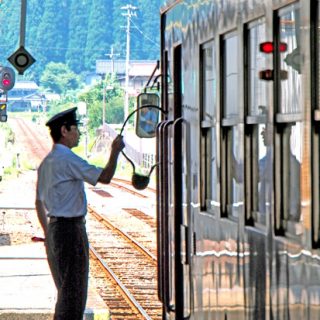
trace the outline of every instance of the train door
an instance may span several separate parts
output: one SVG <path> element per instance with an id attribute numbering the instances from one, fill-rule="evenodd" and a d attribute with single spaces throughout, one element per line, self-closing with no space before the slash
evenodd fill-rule
<path id="1" fill-rule="evenodd" d="M 186 124 L 182 116 L 182 97 L 183 93 L 182 82 L 182 54 L 181 45 L 174 47 L 173 56 L 173 106 L 174 122 L 172 128 L 172 162 L 173 166 L 172 175 L 173 188 L 172 193 L 172 209 L 171 233 L 172 249 L 171 254 L 173 254 L 172 264 L 175 267 L 172 269 L 173 275 L 171 284 L 174 292 L 175 308 L 175 319 L 184 319 L 188 316 L 189 303 L 190 299 L 189 286 L 190 281 L 189 274 L 189 262 L 188 245 L 189 241 L 188 230 L 188 215 L 187 187 L 187 163 L 186 161 L 188 152 L 187 147 L 187 129 Z"/>
<path id="2" fill-rule="evenodd" d="M 158 263 L 159 297 L 163 304 L 163 310 L 164 318 L 177 319 L 184 319 L 188 317 L 190 306 L 189 247 L 190 238 L 189 233 L 189 215 L 187 187 L 187 156 L 188 152 L 187 133 L 187 127 L 182 115 L 182 79 L 181 56 L 181 46 L 177 45 L 173 50 L 172 56 L 165 52 L 162 64 L 162 72 L 166 74 L 162 83 L 163 90 L 162 99 L 165 109 L 173 109 L 172 118 L 164 121 L 158 126 L 158 158 L 161 165 L 158 174 L 158 188 L 159 192 L 158 203 Z"/>

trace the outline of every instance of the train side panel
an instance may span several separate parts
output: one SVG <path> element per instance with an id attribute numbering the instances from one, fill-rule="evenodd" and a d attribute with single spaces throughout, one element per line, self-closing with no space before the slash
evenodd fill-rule
<path id="1" fill-rule="evenodd" d="M 194 1 L 175 1 L 163 9 L 161 20 L 162 107 L 169 112 L 160 129 L 161 143 L 159 150 L 161 160 L 160 173 L 160 207 L 162 243 L 160 297 L 164 304 L 164 313 L 166 319 L 320 319 L 319 303 L 320 291 L 319 239 L 319 166 L 316 155 L 319 151 L 318 106 L 318 75 L 313 76 L 311 71 L 319 62 L 318 44 L 312 44 L 312 37 L 316 37 L 319 24 L 319 2 L 301 1 Z"/>

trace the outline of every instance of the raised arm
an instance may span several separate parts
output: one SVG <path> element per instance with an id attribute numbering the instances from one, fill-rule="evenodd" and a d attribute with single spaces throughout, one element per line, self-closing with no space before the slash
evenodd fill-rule
<path id="1" fill-rule="evenodd" d="M 119 135 L 113 140 L 111 147 L 111 151 L 109 159 L 98 180 L 99 182 L 107 184 L 110 183 L 111 180 L 114 175 L 116 168 L 119 154 L 124 147 L 125 145 L 123 141 L 123 137 Z"/>

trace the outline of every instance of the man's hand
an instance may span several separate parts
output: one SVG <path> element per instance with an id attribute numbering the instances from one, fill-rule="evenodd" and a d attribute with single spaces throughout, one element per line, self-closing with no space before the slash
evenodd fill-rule
<path id="1" fill-rule="evenodd" d="M 111 180 L 114 175 L 116 168 L 118 158 L 119 154 L 121 151 L 125 146 L 124 142 L 123 141 L 123 137 L 119 134 L 113 141 L 111 147 L 111 151 L 109 159 L 98 180 L 99 182 L 108 184 Z"/>
<path id="2" fill-rule="evenodd" d="M 124 142 L 123 141 L 123 136 L 119 135 L 113 140 L 111 147 L 113 152 L 117 152 L 120 153 L 121 151 L 125 146 Z"/>

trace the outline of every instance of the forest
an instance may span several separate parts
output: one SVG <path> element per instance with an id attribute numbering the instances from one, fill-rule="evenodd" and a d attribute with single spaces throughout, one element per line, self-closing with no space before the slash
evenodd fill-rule
<path id="1" fill-rule="evenodd" d="M 105 122 L 109 124 L 122 124 L 124 120 L 124 108 L 125 94 L 116 79 L 115 75 L 107 74 L 103 81 L 99 81 L 94 85 L 86 86 L 85 80 L 86 76 L 95 73 L 97 59 L 111 59 L 111 51 L 113 46 L 114 59 L 126 60 L 126 32 L 128 12 L 125 8 L 129 5 L 133 8 L 130 14 L 130 60 L 159 60 L 160 52 L 159 36 L 160 26 L 160 9 L 165 0 L 26 0 L 27 8 L 24 48 L 35 58 L 36 62 L 32 65 L 21 75 L 16 74 L 16 80 L 33 80 L 39 85 L 41 94 L 46 93 L 57 93 L 61 97 L 56 101 L 49 101 L 42 111 L 23 112 L 20 116 L 31 117 L 33 121 L 44 124 L 55 113 L 78 105 L 79 101 L 87 104 L 86 125 L 90 146 L 96 141 L 97 130 L 103 122 L 103 106 L 106 105 L 106 113 Z M 7 59 L 20 47 L 20 32 L 21 0 L 0 0 L 0 66 L 12 66 Z M 9 127 L 12 114 L 9 106 L 8 123 L 0 123 L 1 134 L 6 130 L 5 136 L 12 137 L 13 133 Z M 135 107 L 135 98 L 130 96 L 129 107 L 130 113 Z M 105 87 L 112 87 L 112 90 L 104 91 Z M 15 165 L 7 169 L 8 173 Z"/>
<path id="2" fill-rule="evenodd" d="M 156 60 L 159 56 L 159 38 L 160 8 L 165 0 L 63 0 L 59 1 L 53 0 L 27 0 L 27 7 L 25 47 L 37 61 L 25 72 L 24 77 L 38 82 L 43 72 L 49 63 L 55 63 L 64 64 L 69 70 L 77 75 L 81 76 L 95 71 L 95 60 L 100 59 L 110 59 L 111 48 L 114 48 L 114 59 L 126 59 L 126 36 L 127 18 L 130 14 L 130 60 Z M 20 24 L 21 0 L 3 0 L 0 4 L 0 26 L 1 48 L 0 65 L 9 65 L 7 58 L 20 47 Z M 128 11 L 128 6 L 133 9 Z"/>

